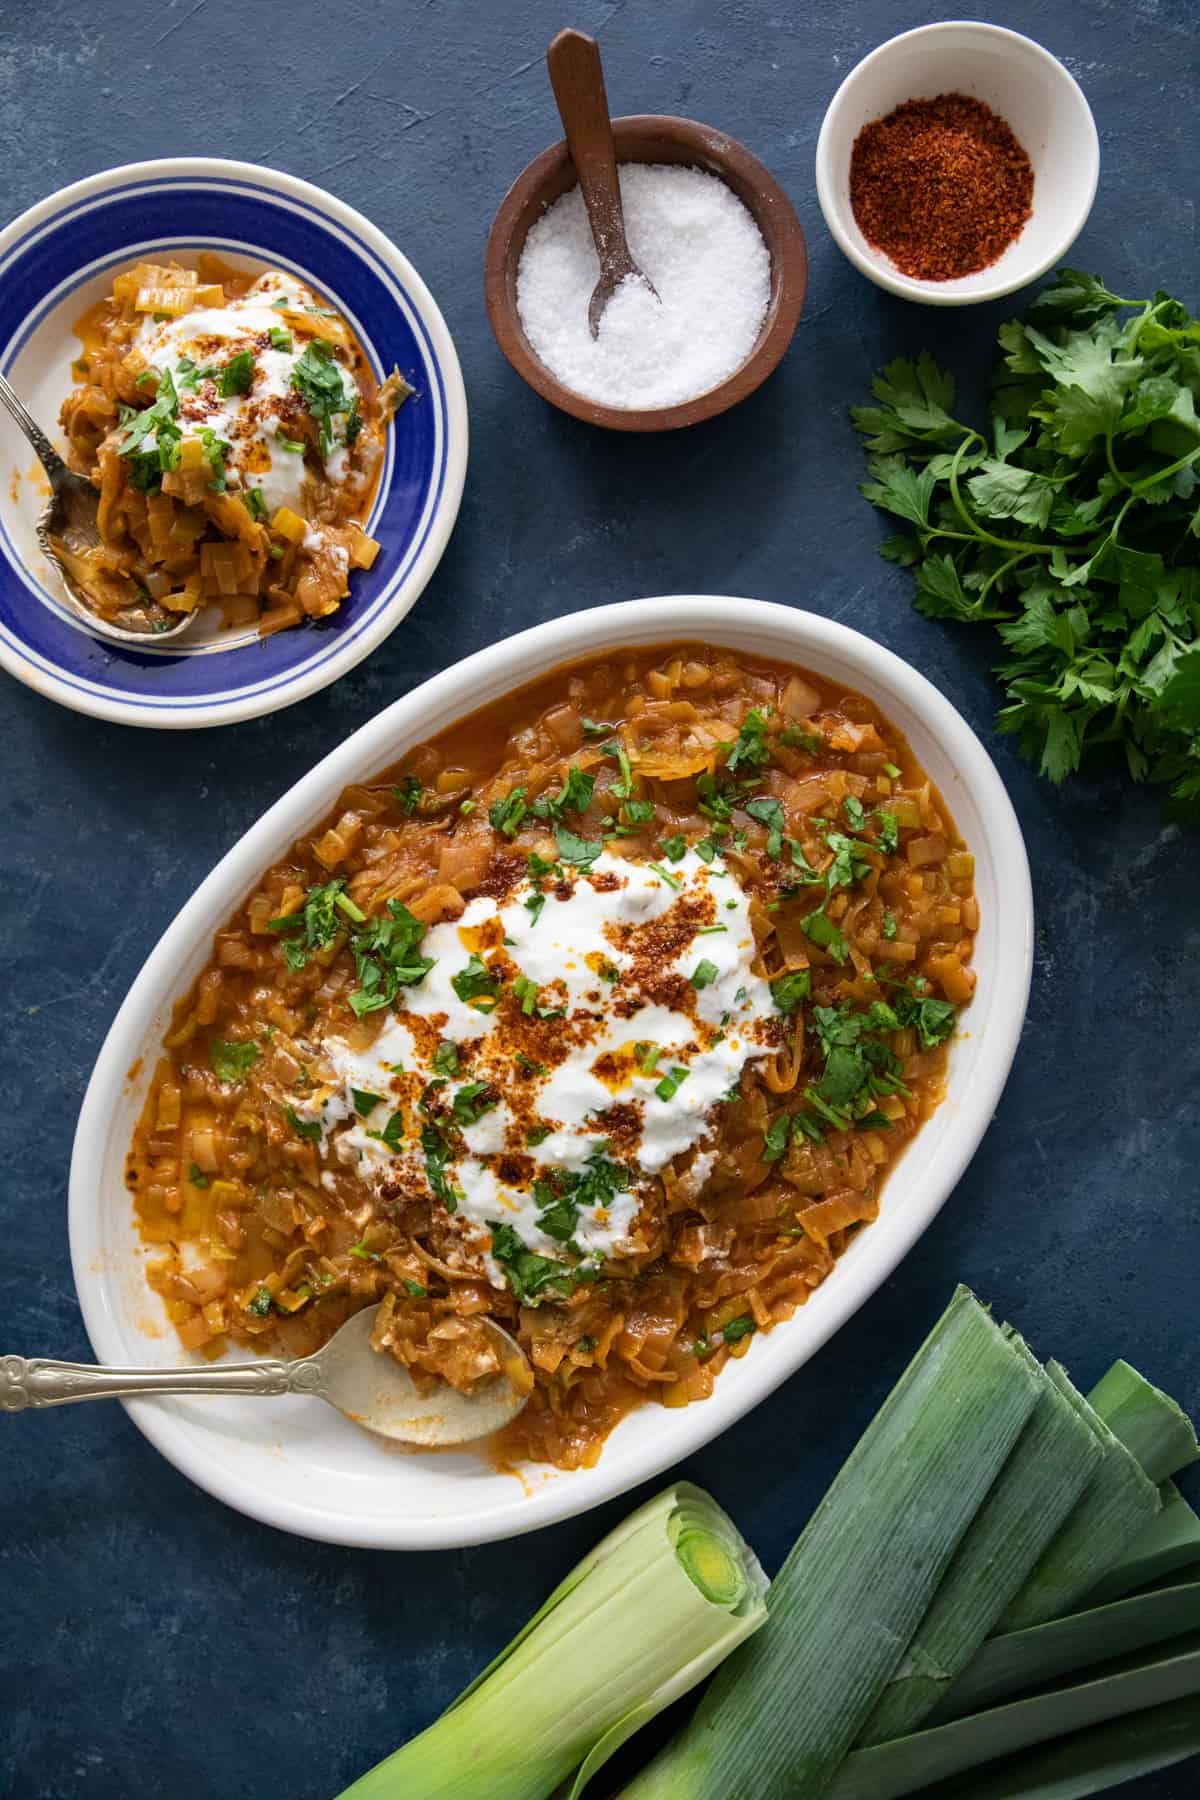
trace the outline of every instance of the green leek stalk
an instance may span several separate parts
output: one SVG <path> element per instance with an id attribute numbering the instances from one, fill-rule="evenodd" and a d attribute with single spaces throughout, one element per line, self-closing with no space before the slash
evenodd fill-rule
<path id="1" fill-rule="evenodd" d="M 1039 1383 L 1028 1361 L 965 1288 L 960 1289 L 843 1467 L 770 1588 L 770 1628 L 737 1651 L 720 1670 L 683 1731 L 624 1789 L 624 1800 L 728 1800 L 753 1788 L 754 1800 L 809 1800 L 824 1793 L 922 1620 L 960 1540 L 981 1507 L 1039 1399 Z"/>
<path id="2" fill-rule="evenodd" d="M 991 1638 L 981 1649 L 945 1699 L 926 1721 L 932 1726 L 993 1706 L 1020 1692 L 1032 1690 L 1086 1668 L 1160 1644 L 1180 1635 L 1200 1632 L 1200 1581 L 1191 1581 L 1095 1607 L 1018 1632 Z"/>
<path id="3" fill-rule="evenodd" d="M 1124 1360 L 1117 1361 L 1086 1398 L 1116 1438 L 1120 1440 L 1140 1464 L 1148 1478 L 1157 1485 L 1200 1458 L 1200 1448 L 1192 1422 L 1172 1398 L 1152 1385 Z"/>
<path id="4" fill-rule="evenodd" d="M 1087 1421 L 1026 1351 L 1042 1390 L 1034 1411 L 991 1491 L 966 1534 L 903 1659 L 858 1738 L 860 1747 L 912 1733 L 968 1666 L 1082 1494 L 1101 1461 L 1100 1444 Z"/>
<path id="5" fill-rule="evenodd" d="M 704 1491 L 681 1482 L 640 1508 L 576 1566 L 519 1634 L 440 1719 L 345 1790 L 342 1800 L 541 1800 L 572 1779 L 567 1800 L 575 1800 L 587 1781 L 637 1728 L 708 1675 L 734 1648 L 765 1622 L 766 1576 L 729 1519 Z"/>
<path id="6" fill-rule="evenodd" d="M 1125 1556 L 1088 1595 L 1088 1603 L 1093 1606 L 1115 1600 L 1200 1562 L 1200 1519 L 1172 1481 L 1167 1480 L 1159 1489 L 1163 1509 L 1130 1546 Z"/>
<path id="7" fill-rule="evenodd" d="M 983 1764 L 1128 1714 L 1200 1695 L 1200 1638 L 1188 1637 L 1164 1655 L 1161 1651 L 1078 1685 L 1056 1688 L 887 1743 L 852 1752 L 826 1791 L 829 1800 L 897 1800 Z"/>
<path id="8" fill-rule="evenodd" d="M 938 1788 L 938 1800 L 1086 1800 L 1092 1796 L 1200 1753 L 1200 1698 L 1190 1697 L 1121 1717 L 1003 1762 L 991 1771 L 978 1772 Z"/>
<path id="9" fill-rule="evenodd" d="M 1090 1425 L 1100 1444 L 1103 1458 L 1080 1500 L 1000 1619 L 1001 1632 L 1017 1631 L 1066 1614 L 1098 1583 L 1142 1531 L 1153 1521 L 1161 1506 L 1158 1490 L 1129 1449 L 1112 1432 L 1091 1405 L 1078 1393 L 1060 1365 L 1049 1363 L 1045 1373 Z M 1173 1417 L 1168 1426 L 1173 1436 Z"/>

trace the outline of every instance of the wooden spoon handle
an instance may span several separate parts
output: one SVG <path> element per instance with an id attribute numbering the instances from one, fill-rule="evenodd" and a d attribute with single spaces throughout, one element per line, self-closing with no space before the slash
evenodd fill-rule
<path id="1" fill-rule="evenodd" d="M 558 32 L 547 50 L 548 69 L 560 116 L 584 198 L 603 274 L 622 274 L 632 265 L 625 232 L 615 153 L 599 47 L 595 39 L 572 28 Z"/>

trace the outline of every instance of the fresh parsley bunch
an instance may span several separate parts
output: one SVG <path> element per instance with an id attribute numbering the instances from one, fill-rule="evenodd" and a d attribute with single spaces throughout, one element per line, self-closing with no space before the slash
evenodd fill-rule
<path id="1" fill-rule="evenodd" d="M 927 354 L 890 363 L 872 382 L 877 404 L 851 409 L 871 456 L 864 496 L 911 527 L 880 546 L 883 556 L 914 571 L 917 609 L 932 617 L 993 623 L 1006 649 L 995 668 L 1008 694 L 997 727 L 1015 734 L 1049 779 L 1060 781 L 1101 745 L 1118 744 L 1135 780 L 1167 784 L 1178 808 L 1200 817 L 1200 321 L 1166 293 L 1138 302 L 1113 295 L 1096 277 L 1064 269 L 1020 319 L 1001 326 L 988 436 L 953 418 L 954 382 Z"/>

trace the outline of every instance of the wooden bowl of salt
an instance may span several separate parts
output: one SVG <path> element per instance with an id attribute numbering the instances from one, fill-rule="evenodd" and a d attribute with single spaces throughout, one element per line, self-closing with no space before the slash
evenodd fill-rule
<path id="1" fill-rule="evenodd" d="M 804 233 L 787 195 L 763 165 L 742 145 L 700 122 L 664 115 L 633 115 L 611 120 L 630 246 L 661 298 L 660 318 L 648 292 L 613 295 L 593 343 L 587 330 L 587 298 L 599 270 L 565 139 L 546 150 L 522 172 L 503 199 L 489 234 L 485 259 L 485 300 L 496 341 L 512 366 L 545 400 L 579 419 L 616 431 L 671 431 L 718 415 L 749 396 L 777 366 L 797 327 L 808 282 Z M 722 194 L 702 178 L 713 177 L 729 192 Z M 646 165 L 630 179 L 630 165 Z"/>

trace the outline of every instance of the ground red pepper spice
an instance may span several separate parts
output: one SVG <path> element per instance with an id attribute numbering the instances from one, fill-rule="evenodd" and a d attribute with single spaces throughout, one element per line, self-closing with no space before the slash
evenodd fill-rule
<path id="1" fill-rule="evenodd" d="M 903 273 L 920 280 L 949 280 L 978 271 L 996 260 L 1020 232 L 1031 212 L 1033 173 L 1029 158 L 1007 123 L 982 102 L 960 93 L 944 93 L 930 99 L 911 99 L 864 127 L 856 139 L 851 156 L 850 197 L 855 218 L 870 244 L 887 254 Z"/>

